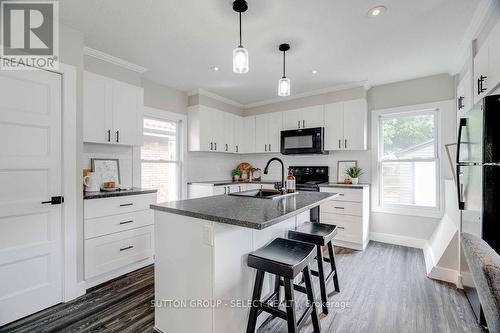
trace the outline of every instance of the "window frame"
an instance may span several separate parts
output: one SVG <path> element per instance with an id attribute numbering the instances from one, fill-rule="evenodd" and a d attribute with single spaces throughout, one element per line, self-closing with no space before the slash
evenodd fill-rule
<path id="1" fill-rule="evenodd" d="M 372 113 L 372 141 L 373 145 L 372 156 L 372 168 L 375 172 L 372 173 L 372 211 L 393 214 L 436 218 L 442 218 L 444 211 L 444 197 L 443 193 L 444 183 L 442 169 L 442 152 L 441 147 L 443 127 L 442 126 L 442 111 L 447 105 L 439 103 L 434 103 L 408 106 L 386 109 L 374 110 Z M 382 203 L 382 164 L 389 162 L 412 162 L 414 161 L 431 161 L 436 162 L 436 207 L 396 204 Z M 391 118 L 398 115 L 405 116 L 431 114 L 435 114 L 435 140 L 434 144 L 435 150 L 435 158 L 419 158 L 394 160 L 390 159 L 382 160 L 383 146 L 383 132 L 381 126 L 383 118 Z"/>
<path id="2" fill-rule="evenodd" d="M 144 112 L 141 123 L 141 132 L 144 133 L 144 118 L 154 119 L 156 120 L 174 122 L 177 124 L 176 160 L 156 160 L 152 161 L 148 160 L 142 160 L 141 155 L 141 147 L 137 147 L 135 154 L 137 156 L 136 161 L 135 169 L 138 175 L 138 183 L 140 184 L 142 177 L 142 161 L 156 163 L 166 163 L 177 164 L 177 174 L 176 176 L 178 185 L 177 194 L 178 200 L 184 199 L 187 192 L 185 177 L 185 166 L 184 159 L 186 151 L 186 128 L 187 118 L 185 115 L 162 110 L 148 107 L 144 107 Z"/>

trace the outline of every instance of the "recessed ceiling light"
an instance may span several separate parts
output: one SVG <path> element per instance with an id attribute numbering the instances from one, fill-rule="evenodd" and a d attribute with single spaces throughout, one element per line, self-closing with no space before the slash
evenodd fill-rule
<path id="1" fill-rule="evenodd" d="M 316 69 L 312 70 L 311 69 L 311 73 L 314 75 L 318 74 L 318 70 L 314 70 Z"/>
<path id="2" fill-rule="evenodd" d="M 210 68 L 211 70 L 216 72 L 220 70 L 221 69 L 217 66 L 211 66 Z"/>
<path id="3" fill-rule="evenodd" d="M 387 8 L 384 6 L 377 6 L 373 8 L 368 12 L 368 16 L 371 17 L 377 17 L 381 15 L 387 11 Z"/>

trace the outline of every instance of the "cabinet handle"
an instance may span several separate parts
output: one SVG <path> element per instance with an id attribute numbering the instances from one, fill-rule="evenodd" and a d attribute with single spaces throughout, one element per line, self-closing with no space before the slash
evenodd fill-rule
<path id="1" fill-rule="evenodd" d="M 463 102 L 465 97 L 464 96 L 460 96 L 458 99 L 458 110 L 460 110 L 464 108 L 465 107 Z"/>
<path id="2" fill-rule="evenodd" d="M 271 144 L 269 144 L 269 152 L 271 152 Z"/>
<path id="3" fill-rule="evenodd" d="M 134 204 L 132 203 L 127 203 L 125 204 L 121 204 L 118 206 L 122 207 L 131 206 Z"/>
<path id="4" fill-rule="evenodd" d="M 335 206 L 334 208 L 336 209 L 340 209 L 344 210 L 346 208 L 342 207 Z"/>
<path id="5" fill-rule="evenodd" d="M 347 139 L 345 139 L 345 143 L 344 148 L 347 149 Z"/>
<path id="6" fill-rule="evenodd" d="M 111 131 L 110 128 L 107 132 L 108 137 L 107 141 L 110 142 L 111 142 Z"/>
<path id="7" fill-rule="evenodd" d="M 227 187 L 224 187 L 224 194 L 227 194 Z"/>
<path id="8" fill-rule="evenodd" d="M 336 227 L 343 230 L 346 228 L 339 226 Z"/>
<path id="9" fill-rule="evenodd" d="M 213 148 L 213 142 L 211 142 L 210 145 L 210 149 L 212 152 Z"/>
<path id="10" fill-rule="evenodd" d="M 214 146 L 215 147 L 214 150 L 217 151 L 217 144 L 215 141 Z"/>
<path id="11" fill-rule="evenodd" d="M 339 193 L 339 196 L 344 196 L 344 194 L 343 193 Z"/>
<path id="12" fill-rule="evenodd" d="M 225 146 L 225 150 L 227 153 L 228 149 L 228 145 L 226 142 Z"/>
<path id="13" fill-rule="evenodd" d="M 267 144 L 265 144 L 265 150 L 267 153 Z"/>
<path id="14" fill-rule="evenodd" d="M 303 122 L 303 124 L 302 128 L 305 128 L 305 120 L 301 121 Z"/>
<path id="15" fill-rule="evenodd" d="M 228 185 L 227 190 L 229 195 L 231 193 L 231 189 Z"/>
<path id="16" fill-rule="evenodd" d="M 487 89 L 483 87 L 484 80 L 487 79 L 487 76 L 485 76 L 481 75 L 478 79 L 478 92 L 477 90 L 478 95 L 479 95 L 486 91 Z"/>
<path id="17" fill-rule="evenodd" d="M 341 148 L 341 139 L 339 139 L 339 143 L 338 146 L 340 150 Z"/>
<path id="18" fill-rule="evenodd" d="M 115 139 L 118 144 L 119 141 L 119 130 L 116 131 Z"/>
<path id="19" fill-rule="evenodd" d="M 123 248 L 120 248 L 120 251 L 123 251 L 128 250 L 133 248 L 134 246 L 131 245 Z"/>
<path id="20" fill-rule="evenodd" d="M 298 122 L 298 127 L 300 130 L 300 119 Z"/>
<path id="21" fill-rule="evenodd" d="M 240 146 L 236 145 L 236 152 L 239 152 L 239 147 Z"/>
<path id="22" fill-rule="evenodd" d="M 118 223 L 121 225 L 132 223 L 135 221 L 131 220 L 128 220 L 130 221 L 125 221 Z"/>

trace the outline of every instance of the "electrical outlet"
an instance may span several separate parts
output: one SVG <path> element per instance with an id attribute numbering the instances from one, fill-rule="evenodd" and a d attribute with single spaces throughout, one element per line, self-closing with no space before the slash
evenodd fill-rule
<path id="1" fill-rule="evenodd" d="M 203 239 L 204 243 L 208 245 L 213 246 L 213 239 L 212 226 L 208 225 L 204 225 L 203 230 Z"/>

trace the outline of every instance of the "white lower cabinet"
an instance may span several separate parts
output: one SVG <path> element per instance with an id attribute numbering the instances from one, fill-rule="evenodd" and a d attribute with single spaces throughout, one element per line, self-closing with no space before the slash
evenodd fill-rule
<path id="1" fill-rule="evenodd" d="M 358 250 L 364 250 L 369 242 L 369 186 L 359 188 L 331 187 L 322 187 L 319 191 L 339 194 L 335 199 L 320 206 L 320 222 L 335 225 L 337 226 L 337 234 L 333 241 L 335 245 Z"/>
<path id="2" fill-rule="evenodd" d="M 224 185 L 208 184 L 188 184 L 188 198 L 192 199 L 212 196 L 219 195 L 223 195 L 233 193 L 241 192 L 249 190 L 262 189 L 274 189 L 274 184 L 262 183 L 243 183 L 239 184 Z"/>
<path id="3" fill-rule="evenodd" d="M 149 205 L 156 202 L 156 193 L 134 195 L 97 199 L 84 200 L 84 229 L 85 279 L 88 288 L 152 263 L 154 252 L 154 215 Z"/>

